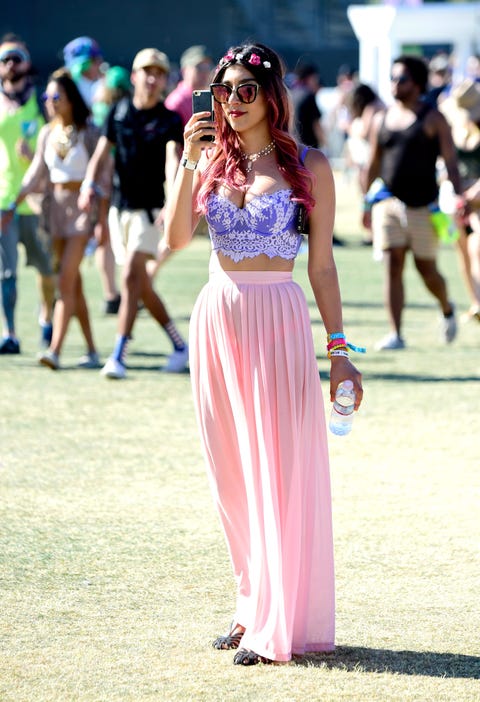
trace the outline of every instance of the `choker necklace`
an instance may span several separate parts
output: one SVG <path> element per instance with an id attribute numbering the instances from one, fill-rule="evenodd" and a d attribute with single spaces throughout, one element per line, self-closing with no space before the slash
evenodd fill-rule
<path id="1" fill-rule="evenodd" d="M 269 154 L 273 152 L 275 148 L 275 142 L 272 140 L 269 144 L 259 151 L 253 154 L 247 154 L 241 151 L 241 156 L 242 160 L 247 160 L 246 169 L 245 167 L 246 173 L 250 173 L 253 167 L 253 163 L 260 158 Z"/>

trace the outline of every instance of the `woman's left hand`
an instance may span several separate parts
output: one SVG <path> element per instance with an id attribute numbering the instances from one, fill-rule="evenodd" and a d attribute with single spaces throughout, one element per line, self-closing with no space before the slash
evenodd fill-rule
<path id="1" fill-rule="evenodd" d="M 363 396 L 362 375 L 351 362 L 348 358 L 339 356 L 331 358 L 330 383 L 330 401 L 334 401 L 336 392 L 339 384 L 346 380 L 351 380 L 354 386 L 355 398 L 355 404 L 354 409 L 358 410 L 362 401 Z"/>

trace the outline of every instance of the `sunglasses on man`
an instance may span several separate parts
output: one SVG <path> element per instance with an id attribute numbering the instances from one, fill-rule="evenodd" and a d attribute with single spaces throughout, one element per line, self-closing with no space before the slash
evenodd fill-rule
<path id="1" fill-rule="evenodd" d="M 390 76 L 390 81 L 393 83 L 404 84 L 410 81 L 411 79 L 409 75 L 403 74 L 404 75 L 394 76 Z"/>
<path id="2" fill-rule="evenodd" d="M 10 53 L 5 55 L 0 58 L 0 61 L 5 64 L 11 62 L 18 65 L 18 64 L 22 63 L 25 59 L 19 54 L 15 53 Z"/>

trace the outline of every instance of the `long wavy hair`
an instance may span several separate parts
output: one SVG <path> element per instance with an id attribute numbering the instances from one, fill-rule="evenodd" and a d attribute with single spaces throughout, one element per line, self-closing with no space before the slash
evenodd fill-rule
<path id="1" fill-rule="evenodd" d="M 60 68 L 50 75 L 48 82 L 54 82 L 61 86 L 65 92 L 66 96 L 72 107 L 72 119 L 75 126 L 79 129 L 85 128 L 90 114 L 90 112 L 77 86 L 73 80 L 69 71 L 65 68 Z"/>
<path id="2" fill-rule="evenodd" d="M 241 65 L 248 69 L 262 88 L 262 92 L 267 102 L 267 117 L 271 136 L 276 145 L 275 154 L 279 170 L 293 191 L 292 199 L 301 204 L 309 211 L 315 203 L 311 194 L 313 175 L 300 163 L 297 144 L 289 132 L 291 121 L 291 104 L 286 86 L 284 82 L 285 68 L 281 59 L 273 50 L 260 43 L 246 43 L 229 49 L 219 62 L 212 82 L 221 82 L 227 68 L 234 65 Z M 240 165 L 242 158 L 237 134 L 228 123 L 221 105 L 215 103 L 215 117 L 217 128 L 216 143 L 209 158 L 209 162 L 204 172 L 204 180 L 199 192 L 197 203 L 199 211 L 205 212 L 208 197 L 221 183 L 233 188 L 238 188 L 245 184 L 245 174 Z"/>

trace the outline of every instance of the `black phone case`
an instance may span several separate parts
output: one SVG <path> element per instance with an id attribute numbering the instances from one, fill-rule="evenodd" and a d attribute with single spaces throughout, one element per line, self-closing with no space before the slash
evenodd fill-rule
<path id="1" fill-rule="evenodd" d="M 208 111 L 210 112 L 213 120 L 214 109 L 213 106 L 213 97 L 210 90 L 195 90 L 192 94 L 192 109 L 193 113 Z M 205 136 L 200 139 L 202 141 L 214 141 L 214 136 Z"/>

